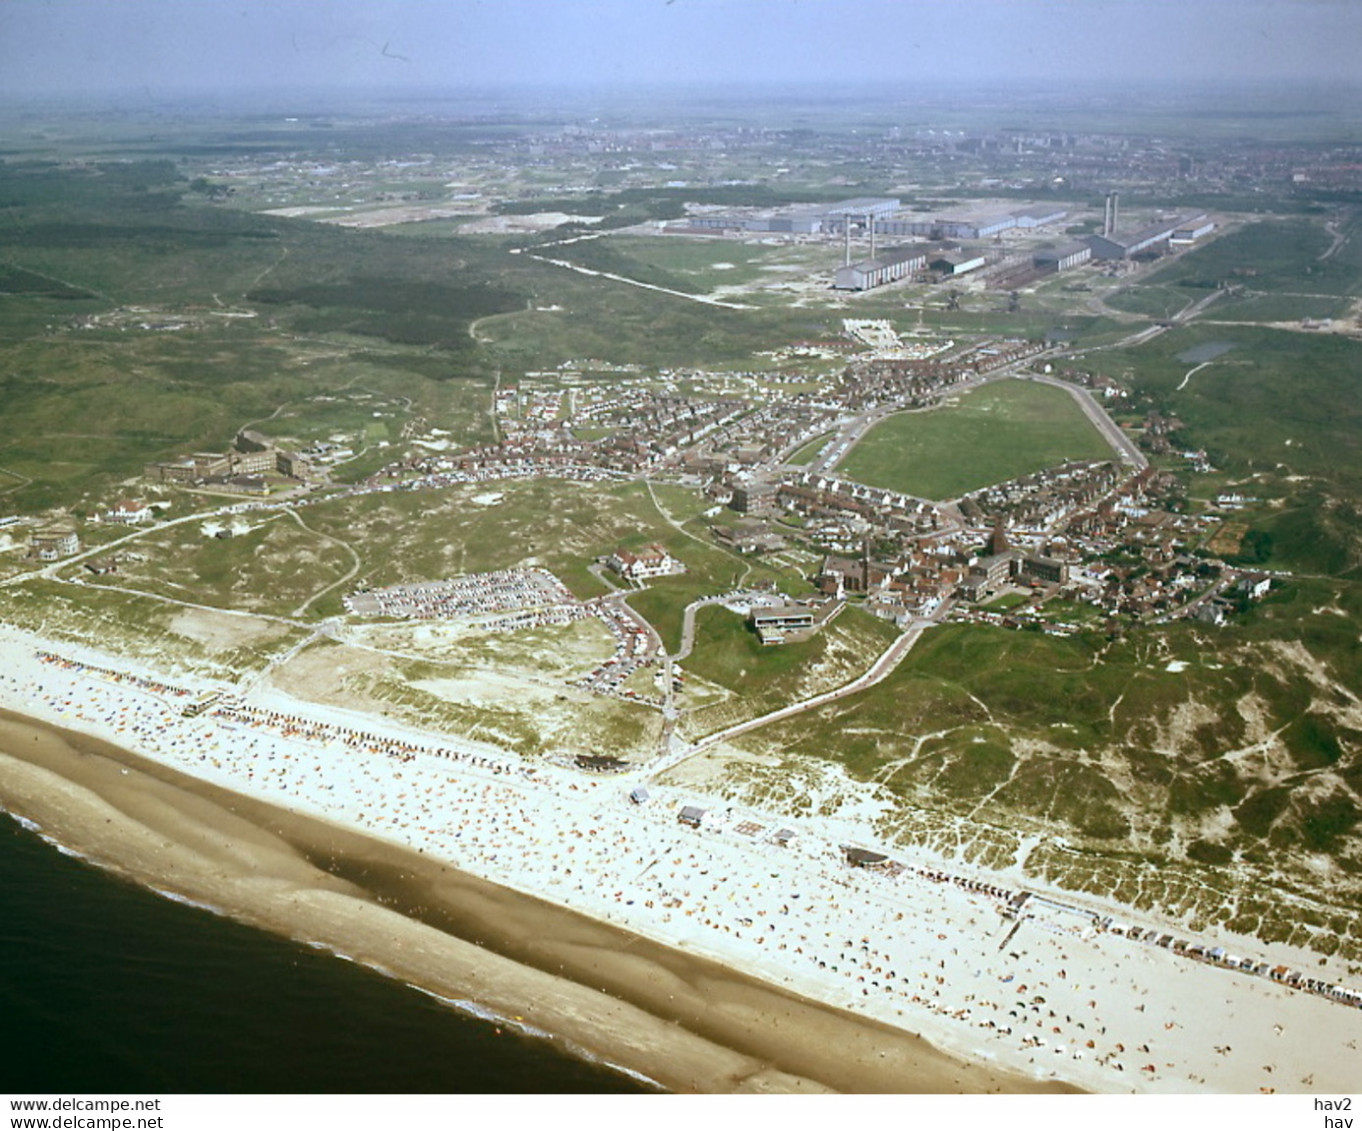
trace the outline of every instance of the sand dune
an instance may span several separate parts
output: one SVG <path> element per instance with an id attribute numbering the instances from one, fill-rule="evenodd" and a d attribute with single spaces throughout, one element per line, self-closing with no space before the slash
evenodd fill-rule
<path id="1" fill-rule="evenodd" d="M 366 717 L 281 699 L 184 718 L 186 697 L 147 672 L 119 674 L 37 659 L 37 642 L 15 636 L 0 643 L 15 660 L 0 681 L 0 705 L 81 732 L 61 739 L 11 723 L 0 736 L 0 784 L 6 806 L 37 821 L 54 836 L 155 886 L 167 886 L 273 930 L 326 944 L 448 998 L 474 1000 L 680 1090 L 998 1091 L 1074 1086 L 1098 1091 L 1346 1091 L 1354 1075 L 1362 1011 L 1244 973 L 1220 970 L 1104 930 L 1103 914 L 1135 915 L 1039 890 L 1016 919 L 1007 877 L 941 872 L 944 862 L 898 854 L 894 873 L 849 868 L 840 844 L 873 844 L 873 830 L 814 819 L 799 821 L 800 840 L 784 848 L 771 839 L 780 814 L 710 812 L 697 829 L 678 822 L 680 808 L 706 799 L 657 787 L 649 805 L 631 805 L 619 781 L 521 761 L 509 753 L 378 723 Z M 1317 959 L 1225 937 L 1223 943 L 1304 969 Z M 117 744 L 95 756 L 89 734 Z"/>

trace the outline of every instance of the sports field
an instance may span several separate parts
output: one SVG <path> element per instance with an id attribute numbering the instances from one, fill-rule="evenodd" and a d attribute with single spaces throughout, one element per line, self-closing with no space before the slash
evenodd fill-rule
<path id="1" fill-rule="evenodd" d="M 1069 395 L 1060 388 L 1008 379 L 971 392 L 937 409 L 893 415 L 872 428 L 836 470 L 857 481 L 931 499 L 946 499 L 1073 460 L 1108 458 L 1112 452 Z"/>

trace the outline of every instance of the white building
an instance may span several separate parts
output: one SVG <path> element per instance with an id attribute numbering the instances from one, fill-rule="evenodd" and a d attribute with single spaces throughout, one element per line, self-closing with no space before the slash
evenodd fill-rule
<path id="1" fill-rule="evenodd" d="M 102 516 L 104 521 L 131 525 L 152 520 L 153 512 L 150 506 L 146 504 L 128 500 L 122 500 Z"/>
<path id="2" fill-rule="evenodd" d="M 30 537 L 30 556 L 42 561 L 56 561 L 73 555 L 79 552 L 80 546 L 79 537 L 74 529 L 63 526 L 56 526 L 37 531 Z"/>
<path id="3" fill-rule="evenodd" d="M 655 577 L 685 573 L 685 564 L 672 557 L 660 544 L 653 544 L 637 552 L 618 548 L 607 561 L 608 567 L 627 580 L 637 581 Z"/>
<path id="4" fill-rule="evenodd" d="M 922 271 L 926 264 L 926 252 L 922 249 L 910 246 L 888 250 L 880 256 L 839 267 L 836 273 L 834 289 L 861 291 L 871 289 Z"/>

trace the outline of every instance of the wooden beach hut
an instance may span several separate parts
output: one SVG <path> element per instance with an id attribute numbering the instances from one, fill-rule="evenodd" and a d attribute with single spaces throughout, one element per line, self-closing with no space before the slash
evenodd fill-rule
<path id="1" fill-rule="evenodd" d="M 873 868 L 885 866 L 888 861 L 887 855 L 867 849 L 851 846 L 843 846 L 847 861 L 852 867 Z"/>

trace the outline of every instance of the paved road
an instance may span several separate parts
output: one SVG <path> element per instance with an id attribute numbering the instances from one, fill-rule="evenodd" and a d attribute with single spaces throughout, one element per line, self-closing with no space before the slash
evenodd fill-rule
<path id="1" fill-rule="evenodd" d="M 1088 390 L 1058 378 L 1040 375 L 1034 375 L 1032 380 L 1066 390 L 1073 397 L 1089 420 L 1117 453 L 1122 461 L 1140 469 L 1148 467 L 1149 461 L 1135 444 L 1111 418 Z"/>
<path id="2" fill-rule="evenodd" d="M 696 612 L 699 608 L 723 604 L 729 599 L 724 597 L 702 598 L 692 603 L 685 608 L 683 616 L 683 628 L 681 646 L 677 652 L 669 657 L 671 662 L 678 663 L 687 658 L 693 649 L 695 632 L 695 622 Z"/>
<path id="3" fill-rule="evenodd" d="M 158 522 L 150 526 L 137 528 L 128 534 L 111 542 L 93 546 L 45 567 L 37 571 L 19 574 L 0 582 L 0 587 L 21 584 L 34 578 L 41 578 L 49 580 L 61 580 L 58 574 L 72 566 L 79 564 L 91 558 L 105 555 L 114 549 L 153 533 L 159 533 L 172 527 L 192 522 L 203 521 L 219 516 L 238 504 L 234 502 L 208 511 L 199 512 L 173 519 Z"/>
<path id="4" fill-rule="evenodd" d="M 921 619 L 913 622 L 876 660 L 862 675 L 839 687 L 750 720 L 736 724 L 707 736 L 692 745 L 679 746 L 673 741 L 671 751 L 647 767 L 645 778 L 653 779 L 709 748 L 739 735 L 794 716 L 856 693 L 880 682 L 891 673 L 916 642 L 925 629 L 938 622 L 934 619 Z M 944 615 L 944 606 L 937 615 Z"/>
<path id="5" fill-rule="evenodd" d="M 645 282 L 615 273 L 591 269 L 567 260 L 534 254 L 534 250 L 522 248 L 510 248 L 510 254 L 522 254 L 543 263 L 564 268 L 589 277 L 603 278 L 616 282 L 685 299 L 706 305 L 736 310 L 747 310 L 754 309 L 751 305 L 721 300 L 707 295 L 685 292 Z M 549 244 L 537 245 L 536 250 L 578 242 L 593 238 L 599 238 L 599 233 L 558 242 Z"/>

